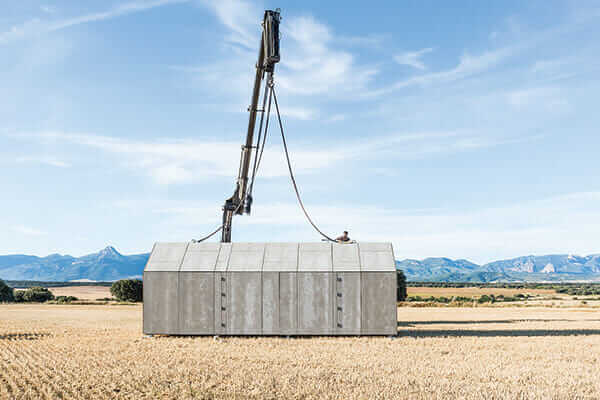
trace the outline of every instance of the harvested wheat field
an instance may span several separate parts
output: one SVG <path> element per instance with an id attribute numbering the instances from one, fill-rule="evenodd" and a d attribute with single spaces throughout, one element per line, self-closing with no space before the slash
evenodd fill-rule
<path id="1" fill-rule="evenodd" d="M 514 296 L 518 294 L 543 295 L 552 295 L 559 296 L 554 289 L 528 289 L 524 288 L 520 289 L 512 288 L 499 288 L 485 287 L 481 288 L 475 287 L 462 287 L 458 288 L 446 287 L 407 287 L 407 292 L 408 296 L 413 296 L 430 297 L 428 296 L 438 297 L 442 296 L 449 297 L 457 296 L 470 297 L 479 297 L 483 295 L 493 295 Z"/>
<path id="2" fill-rule="evenodd" d="M 344 338 L 324 337 L 290 339 L 274 337 L 251 338 L 173 337 L 141 338 L 142 306 L 76 305 L 0 305 L 0 398 L 81 398 L 206 399 L 210 398 L 385 399 L 407 398 L 414 399 L 456 398 L 471 399 L 598 399 L 600 393 L 600 312 L 590 309 L 516 308 L 399 308 L 399 337 Z"/>

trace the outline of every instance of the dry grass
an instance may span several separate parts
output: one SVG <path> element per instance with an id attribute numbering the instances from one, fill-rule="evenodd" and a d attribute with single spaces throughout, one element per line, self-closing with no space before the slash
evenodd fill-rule
<path id="1" fill-rule="evenodd" d="M 100 286 L 70 286 L 68 287 L 53 287 L 48 289 L 56 296 L 74 296 L 82 300 L 95 300 L 99 298 L 108 298 L 112 297 L 110 291 L 110 287 Z"/>
<path id="2" fill-rule="evenodd" d="M 442 296 L 447 297 L 459 296 L 468 297 L 476 297 L 493 294 L 494 295 L 513 296 L 517 294 L 546 295 L 550 294 L 557 295 L 555 291 L 551 289 L 524 289 L 502 288 L 485 288 L 469 287 L 459 288 L 427 287 L 408 287 L 407 290 L 408 296 L 412 296 L 431 297 L 429 296 L 440 297 Z"/>
<path id="3" fill-rule="evenodd" d="M 596 310 L 577 309 L 453 308 L 399 309 L 400 338 L 220 338 L 162 337 L 143 340 L 141 330 L 141 306 L 0 305 L 0 398 L 102 398 L 106 399 L 245 398 L 425 399 L 448 398 L 479 399 L 600 399 L 600 315 Z"/>

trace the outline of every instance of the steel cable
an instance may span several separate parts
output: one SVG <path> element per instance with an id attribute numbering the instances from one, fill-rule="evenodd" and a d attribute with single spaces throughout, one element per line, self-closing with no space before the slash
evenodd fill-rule
<path id="1" fill-rule="evenodd" d="M 271 90 L 275 105 L 283 143 L 286 158 L 292 184 L 299 204 L 302 210 L 308 221 L 318 233 L 326 239 L 332 242 L 336 242 L 337 241 L 328 236 L 319 229 L 313 221 L 307 211 L 302 201 L 292 168 L 288 150 L 283 127 L 280 115 L 277 98 L 273 86 Z"/>
<path id="2" fill-rule="evenodd" d="M 312 227 L 325 239 L 332 242 L 337 242 L 321 231 L 317 225 L 313 221 L 306 209 L 301 198 L 297 183 L 293 171 L 290 158 L 281 117 L 277 99 L 274 88 L 274 85 L 270 85 L 268 104 L 268 109 L 266 119 L 262 145 L 260 143 L 263 119 L 261 116 L 259 135 L 257 141 L 257 149 L 249 193 L 251 194 L 256 174 L 261 163 L 268 130 L 272 100 L 274 100 L 277 114 L 278 121 L 281 133 L 283 146 L 291 181 L 299 204 L 306 218 Z M 212 237 L 223 229 L 224 225 L 222 223 L 219 227 L 208 235 L 198 240 L 192 240 L 193 243 L 200 243 Z M 240 203 L 234 212 L 235 215 L 243 203 Z M 267 101 L 266 96 L 263 103 L 263 117 L 264 115 L 264 106 Z"/>

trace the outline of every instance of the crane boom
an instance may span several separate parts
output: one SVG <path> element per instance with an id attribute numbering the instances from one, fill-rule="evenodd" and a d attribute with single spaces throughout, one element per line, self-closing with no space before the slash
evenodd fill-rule
<path id="1" fill-rule="evenodd" d="M 234 215 L 250 214 L 252 199 L 248 192 L 248 175 L 251 161 L 256 120 L 261 87 L 266 73 L 267 73 L 267 83 L 271 81 L 275 63 L 280 61 L 279 42 L 279 33 L 280 11 L 265 10 L 262 26 L 263 27 L 254 84 L 249 112 L 249 118 L 246 141 L 242 148 L 238 176 L 234 193 L 230 198 L 226 199 L 223 209 L 222 242 L 231 242 L 232 220 Z"/>

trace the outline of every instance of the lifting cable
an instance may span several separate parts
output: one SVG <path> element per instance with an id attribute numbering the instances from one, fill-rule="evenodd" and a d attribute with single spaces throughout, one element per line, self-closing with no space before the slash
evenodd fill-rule
<path id="1" fill-rule="evenodd" d="M 204 241 L 210 238 L 222 230 L 225 224 L 221 224 L 219 227 L 209 234 L 200 239 L 192 239 L 191 242 L 194 243 L 199 243 Z M 234 215 L 240 208 L 243 203 L 242 201 L 233 212 Z"/>
<path id="2" fill-rule="evenodd" d="M 288 150 L 281 118 L 276 95 L 273 86 L 271 90 L 275 104 L 277 115 L 281 133 L 285 154 L 290 176 L 298 202 L 302 210 L 308 221 L 319 234 L 329 241 L 334 242 L 336 241 L 328 236 L 319 229 L 312 220 L 305 208 L 300 195 L 292 168 Z"/>
<path id="3" fill-rule="evenodd" d="M 265 88 L 265 94 L 263 102 L 263 109 L 259 126 L 259 134 L 258 134 L 256 151 L 251 182 L 249 186 L 249 194 L 251 195 L 256 175 L 261 162 L 265 146 L 269 123 L 272 99 L 274 100 L 286 159 L 291 181 L 299 204 L 306 218 L 312 227 L 325 239 L 332 242 L 337 242 L 321 231 L 313 221 L 306 209 L 301 198 L 299 190 L 295 178 L 292 167 L 288 149 L 278 103 L 274 88 L 273 82 L 269 82 Z M 208 235 L 198 240 L 192 240 L 193 243 L 200 243 L 212 237 L 223 229 L 224 225 L 222 223 L 219 227 Z M 265 125 L 264 134 L 262 129 L 265 106 L 267 102 L 267 90 L 268 92 L 268 106 Z M 242 201 L 233 213 L 237 212 L 243 203 Z M 262 145 L 260 142 L 262 135 Z"/>

